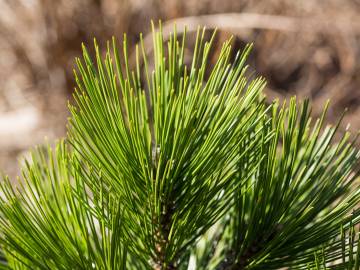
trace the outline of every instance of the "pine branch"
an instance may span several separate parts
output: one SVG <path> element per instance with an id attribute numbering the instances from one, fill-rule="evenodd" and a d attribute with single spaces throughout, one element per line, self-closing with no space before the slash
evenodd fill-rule
<path id="1" fill-rule="evenodd" d="M 279 111 L 274 107 L 272 118 L 272 128 L 264 129 L 264 133 L 276 131 L 269 141 L 264 139 L 262 151 L 265 156 L 251 182 L 238 194 L 236 206 L 233 211 L 233 234 L 232 243 L 224 269 L 239 269 L 258 268 L 276 269 L 290 266 L 296 261 L 304 263 L 313 260 L 308 254 L 314 252 L 314 248 L 328 242 L 334 238 L 333 232 L 339 228 L 346 214 L 356 207 L 359 199 L 359 193 L 350 190 L 358 190 L 359 184 L 356 178 L 358 174 L 353 171 L 359 159 L 359 152 L 353 148 L 353 142 L 348 143 L 349 135 L 345 133 L 340 143 L 331 143 L 338 126 L 326 128 L 321 135 L 321 129 L 325 113 L 316 123 L 310 132 L 309 102 L 302 103 L 300 113 L 294 99 L 290 103 L 289 108 L 284 108 Z M 279 139 L 282 142 L 279 149 Z M 239 165 L 244 166 L 244 162 Z M 238 170 L 243 171 L 243 167 Z"/>
<path id="2" fill-rule="evenodd" d="M 86 188 L 81 180 L 82 174 L 76 156 L 69 154 L 64 142 L 59 142 L 54 153 L 51 149 L 39 149 L 33 152 L 31 160 L 27 162 L 23 172 L 23 182 L 19 182 L 19 187 L 14 189 L 13 184 L 7 179 L 0 188 L 4 196 L 1 200 L 0 207 L 2 215 L 0 226 L 3 234 L 1 241 L 5 253 L 9 259 L 11 269 L 26 269 L 30 268 L 43 269 L 69 269 L 73 268 L 84 269 L 89 269 L 97 267 L 103 269 L 124 269 L 126 258 L 126 250 L 118 239 L 121 235 L 121 215 L 117 203 L 108 198 L 87 198 Z M 114 229 L 107 231 L 106 226 Z M 93 180 L 96 175 L 91 175 Z"/>
<path id="3" fill-rule="evenodd" d="M 231 39 L 224 43 L 214 64 L 208 64 L 215 33 L 206 41 L 205 29 L 198 30 L 190 64 L 186 60 L 186 30 L 180 39 L 175 28 L 168 41 L 164 43 L 161 27 L 158 32 L 153 28 L 153 58 L 149 59 L 141 35 L 140 44 L 135 47 L 136 62 L 134 70 L 130 70 L 126 34 L 123 41 L 121 54 L 114 38 L 112 44 L 108 43 L 105 57 L 101 57 L 101 50 L 95 41 L 94 57 L 83 44 L 83 57 L 76 59 L 75 77 L 77 84 L 73 105 L 69 105 L 70 115 L 66 142 L 60 142 L 54 150 L 37 149 L 25 165 L 17 188 L 6 178 L 1 185 L 0 212 L 0 242 L 7 261 L 0 268 L 11 269 L 125 269 L 187 270 L 282 269 L 330 268 L 343 269 L 359 266 L 358 249 L 355 230 L 360 221 L 360 211 L 356 209 L 360 201 L 358 174 L 355 170 L 360 154 L 346 131 L 338 142 L 334 138 L 339 125 L 324 127 L 327 104 L 322 116 L 312 123 L 310 101 L 298 102 L 293 98 L 281 107 L 277 100 L 269 105 L 264 102 L 263 88 L 266 82 L 261 78 L 247 79 L 246 61 L 251 49 L 250 44 L 232 58 Z M 338 236 L 340 226 L 343 234 Z"/>
<path id="4" fill-rule="evenodd" d="M 105 63 L 101 61 L 98 48 L 96 44 L 96 66 L 92 62 L 88 53 L 84 47 L 84 63 L 77 61 L 81 78 L 77 77 L 79 89 L 75 97 L 78 108 L 71 108 L 73 118 L 70 123 L 70 140 L 77 151 L 97 170 L 102 170 L 106 186 L 119 194 L 130 216 L 129 231 L 137 231 L 140 237 L 139 246 L 153 261 L 155 268 L 166 269 L 175 267 L 177 259 L 185 249 L 218 220 L 231 206 L 233 192 L 243 181 L 236 184 L 232 181 L 238 159 L 253 156 L 252 149 L 256 147 L 256 139 L 250 144 L 241 144 L 249 133 L 258 132 L 261 128 L 258 123 L 260 119 L 266 112 L 264 105 L 260 100 L 264 83 L 262 79 L 256 79 L 250 82 L 246 80 L 244 63 L 250 47 L 246 48 L 243 53 L 238 55 L 233 64 L 229 64 L 230 54 L 230 41 L 224 44 L 217 62 L 205 83 L 206 64 L 212 41 L 204 42 L 204 31 L 198 31 L 191 68 L 186 67 L 184 60 L 185 36 L 180 46 L 175 31 L 167 45 L 169 58 L 166 63 L 161 30 L 154 33 L 154 72 L 151 77 L 147 72 L 147 60 L 144 54 L 145 86 L 141 86 L 140 65 L 138 60 L 136 74 L 130 71 L 127 62 L 126 40 L 124 40 L 125 71 L 122 71 L 117 48 L 113 47 L 115 57 L 116 71 L 112 68 L 109 48 Z M 240 146 L 242 154 L 238 156 L 238 151 L 233 151 Z M 107 104 L 100 111 L 101 104 Z"/>

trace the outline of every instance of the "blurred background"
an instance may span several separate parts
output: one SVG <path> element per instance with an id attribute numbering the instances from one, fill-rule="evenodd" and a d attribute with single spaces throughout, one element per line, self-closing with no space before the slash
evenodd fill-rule
<path id="1" fill-rule="evenodd" d="M 17 161 L 26 151 L 30 147 L 44 142 L 44 137 L 51 141 L 66 134 L 67 108 L 67 100 L 71 98 L 74 87 L 73 75 L 74 57 L 80 56 L 81 42 L 91 45 L 94 37 L 104 46 L 106 40 L 114 36 L 121 40 L 123 31 L 127 33 L 130 45 L 136 43 L 140 32 L 146 36 L 150 31 L 150 20 L 163 20 L 165 29 L 175 18 L 180 30 L 182 24 L 187 24 L 190 29 L 195 29 L 200 24 L 219 28 L 219 33 L 215 41 L 215 51 L 219 49 L 222 42 L 232 34 L 234 35 L 234 47 L 240 49 L 248 42 L 254 42 L 255 46 L 250 61 L 250 65 L 269 80 L 266 92 L 270 100 L 274 98 L 284 99 L 295 94 L 301 98 L 310 97 L 314 104 L 313 114 L 318 116 L 325 101 L 331 98 L 331 108 L 328 121 L 334 122 L 345 108 L 349 109 L 341 128 L 345 129 L 347 123 L 351 123 L 351 131 L 358 131 L 360 127 L 360 30 L 360 0 L 299 1 L 287 0 L 189 0 L 183 1 L 165 0 L 0 0 L 0 169 L 13 177 L 17 172 Z"/>

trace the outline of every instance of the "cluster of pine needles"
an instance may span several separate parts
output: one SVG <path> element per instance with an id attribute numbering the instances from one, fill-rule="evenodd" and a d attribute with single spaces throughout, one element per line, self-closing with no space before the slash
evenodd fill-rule
<path id="1" fill-rule="evenodd" d="M 153 58 L 149 58 L 142 36 L 135 49 L 136 61 L 134 68 L 130 68 L 126 36 L 119 52 L 115 39 L 107 44 L 107 51 L 103 58 L 96 41 L 94 51 L 89 52 L 84 45 L 82 59 L 76 59 L 75 77 L 77 84 L 73 104 L 69 105 L 70 114 L 67 137 L 57 143 L 55 147 L 37 147 L 23 165 L 21 177 L 16 181 L 5 178 L 1 181 L 0 216 L 1 269 L 138 269 L 175 270 L 298 269 L 360 269 L 360 255 L 358 225 L 360 221 L 360 193 L 357 169 L 360 154 L 354 146 L 355 139 L 346 132 L 339 137 L 338 126 L 324 125 L 328 104 L 319 119 L 312 119 L 310 101 L 298 101 L 294 98 L 283 104 L 276 101 L 268 102 L 263 92 L 266 80 L 248 75 L 246 62 L 251 45 L 234 54 L 230 40 L 224 43 L 215 64 L 209 64 L 215 32 L 207 41 L 204 28 L 198 30 L 191 60 L 186 54 L 187 32 L 177 35 L 176 30 L 165 41 L 161 29 L 153 31 Z"/>

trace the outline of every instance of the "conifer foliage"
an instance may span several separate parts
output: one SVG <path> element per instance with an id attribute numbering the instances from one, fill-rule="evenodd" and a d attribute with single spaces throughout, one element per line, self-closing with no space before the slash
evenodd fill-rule
<path id="1" fill-rule="evenodd" d="M 69 105 L 70 113 L 67 138 L 57 143 L 56 147 L 37 147 L 22 168 L 22 177 L 15 183 L 6 178 L 1 182 L 0 215 L 0 235 L 3 269 L 200 269 L 229 270 L 246 269 L 360 269 L 360 254 L 357 225 L 360 221 L 360 195 L 356 169 L 360 155 L 348 133 L 336 140 L 337 126 L 324 126 L 327 104 L 320 119 L 312 120 L 310 101 L 299 102 L 293 97 L 287 105 L 274 101 L 268 105 L 263 94 L 264 78 L 248 78 L 246 60 L 251 49 L 251 44 L 233 56 L 230 40 L 224 43 L 215 63 L 210 65 L 209 57 L 215 34 L 206 42 L 204 29 L 198 31 L 191 63 L 186 62 L 186 33 L 178 36 L 175 29 L 165 42 L 161 30 L 153 30 L 153 58 L 149 58 L 142 36 L 136 50 L 136 66 L 131 70 L 125 35 L 121 53 L 114 38 L 103 58 L 95 41 L 95 58 L 83 45 L 83 58 L 76 60 L 75 76 L 77 84 L 73 105 Z"/>

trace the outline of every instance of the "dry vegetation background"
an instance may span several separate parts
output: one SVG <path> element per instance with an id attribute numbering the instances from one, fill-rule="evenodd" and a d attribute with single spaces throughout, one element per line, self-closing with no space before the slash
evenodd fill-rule
<path id="1" fill-rule="evenodd" d="M 180 26 L 185 23 L 194 28 L 199 24 L 220 28 L 215 47 L 220 46 L 221 42 L 231 34 L 235 35 L 234 46 L 239 49 L 247 42 L 254 42 L 255 46 L 250 62 L 253 68 L 268 79 L 267 93 L 270 99 L 277 97 L 282 99 L 295 94 L 302 98 L 309 97 L 314 101 L 314 115 L 319 113 L 324 102 L 330 97 L 332 105 L 328 121 L 334 121 L 347 106 L 348 110 L 342 129 L 350 121 L 353 132 L 360 129 L 360 29 L 360 0 L 329 0 L 325 1 L 307 0 L 302 1 L 284 0 L 270 0 L 266 1 L 252 0 L 188 0 L 184 1 L 166 0 L 102 0 L 0 0 L 0 168 L 10 175 L 15 175 L 17 168 L 17 160 L 27 148 L 43 142 L 46 135 L 50 141 L 65 134 L 67 113 L 66 102 L 71 96 L 74 86 L 72 71 L 75 57 L 80 55 L 81 42 L 91 45 L 94 36 L 102 43 L 114 35 L 120 39 L 123 32 L 128 33 L 128 39 L 132 45 L 137 41 L 139 32 L 150 33 L 150 19 L 166 21 L 175 19 Z"/>

